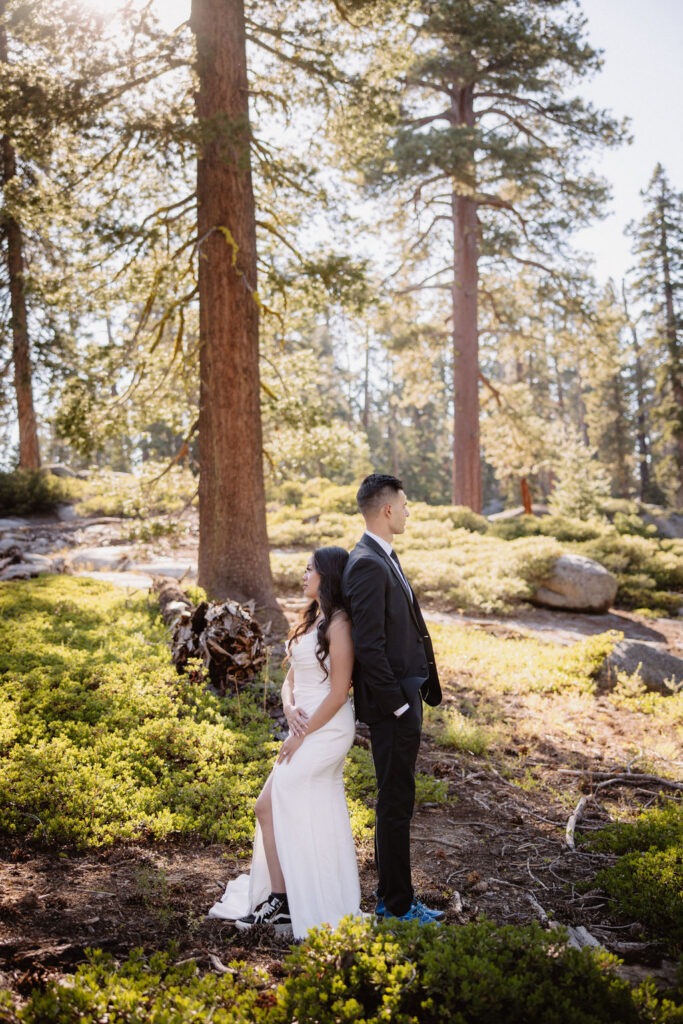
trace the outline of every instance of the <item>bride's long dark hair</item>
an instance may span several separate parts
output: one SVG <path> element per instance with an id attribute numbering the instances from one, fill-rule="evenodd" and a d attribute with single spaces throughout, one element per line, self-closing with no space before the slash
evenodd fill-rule
<path id="1" fill-rule="evenodd" d="M 329 653 L 329 640 L 327 633 L 333 614 L 344 607 L 342 591 L 342 575 L 350 554 L 338 545 L 316 549 L 313 554 L 313 566 L 320 576 L 318 595 L 317 599 L 313 599 L 304 611 L 300 620 L 290 632 L 287 646 L 289 650 L 293 642 L 311 629 L 319 615 L 323 616 L 317 627 L 316 657 L 327 676 L 328 672 L 325 661 Z"/>

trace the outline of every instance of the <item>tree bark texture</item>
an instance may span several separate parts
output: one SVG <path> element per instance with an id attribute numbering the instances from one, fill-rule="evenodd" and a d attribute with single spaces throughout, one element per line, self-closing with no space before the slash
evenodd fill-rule
<path id="1" fill-rule="evenodd" d="M 479 234 L 476 202 L 470 197 L 458 194 L 454 191 L 452 195 L 452 207 L 454 270 L 452 301 L 453 307 L 453 390 L 454 412 L 453 447 L 453 504 L 468 506 L 478 513 L 482 511 L 482 490 L 479 429 L 479 372 L 477 302 L 478 278 Z M 474 123 L 472 88 L 458 89 L 453 100 L 453 118 L 456 123 L 471 127 Z"/>
<path id="2" fill-rule="evenodd" d="M 675 451 L 675 458 L 678 471 L 678 478 L 676 496 L 677 505 L 683 508 L 683 369 L 674 302 L 674 290 L 671 278 L 669 243 L 667 235 L 665 204 L 662 185 L 662 194 L 660 202 L 660 237 L 664 293 L 664 303 L 667 345 L 669 352 L 669 374 L 671 390 L 677 413 L 676 425 L 673 432 Z"/>
<path id="3" fill-rule="evenodd" d="M 255 600 L 260 619 L 271 619 L 278 633 L 287 627 L 285 618 L 275 599 L 269 560 L 263 475 L 259 367 L 259 309 L 256 281 L 255 208 L 251 174 L 245 29 L 243 0 L 192 0 L 191 26 L 196 39 L 198 84 L 196 111 L 202 135 L 197 174 L 200 321 L 199 512 L 199 581 L 212 599 Z"/>
<path id="4" fill-rule="evenodd" d="M 625 314 L 631 333 L 634 355 L 634 375 L 636 406 L 636 435 L 638 455 L 639 479 L 639 495 L 641 502 L 650 501 L 650 480 L 649 461 L 650 461 L 645 392 L 645 377 L 641 355 L 641 349 L 635 322 L 631 319 L 624 282 L 622 280 L 622 300 Z"/>
<path id="5" fill-rule="evenodd" d="M 20 224 L 8 209 L 6 201 L 1 219 L 2 230 L 5 240 L 7 273 L 9 282 L 14 376 L 19 437 L 19 464 L 22 468 L 39 469 L 41 463 L 36 416 L 33 399 L 31 354 L 28 328 L 22 232 Z M 10 188 L 17 174 L 15 152 L 9 137 L 3 136 L 1 141 L 2 175 L 4 189 Z M 0 64 L 8 61 L 7 37 L 4 25 L 0 24 Z M 6 3 L 2 2 L 0 6 L 0 17 L 5 14 Z"/>

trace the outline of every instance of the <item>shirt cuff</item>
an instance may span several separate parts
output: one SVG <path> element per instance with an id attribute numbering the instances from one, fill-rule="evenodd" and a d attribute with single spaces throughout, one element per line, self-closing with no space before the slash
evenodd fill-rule
<path id="1" fill-rule="evenodd" d="M 410 707 L 410 703 L 406 703 L 397 709 L 393 712 L 394 716 L 399 717 L 405 713 Z"/>

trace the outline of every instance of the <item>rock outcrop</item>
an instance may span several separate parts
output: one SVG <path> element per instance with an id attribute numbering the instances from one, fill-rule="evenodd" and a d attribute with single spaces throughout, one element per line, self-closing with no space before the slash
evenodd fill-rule
<path id="1" fill-rule="evenodd" d="M 683 660 L 651 645 L 631 640 L 623 640 L 616 644 L 611 654 L 606 659 L 601 672 L 601 681 L 607 688 L 616 685 L 618 671 L 632 676 L 637 672 L 644 686 L 648 690 L 669 696 L 683 688 Z"/>
<path id="2" fill-rule="evenodd" d="M 617 592 L 618 584 L 614 575 L 597 562 L 583 556 L 565 553 L 559 556 L 555 561 L 548 577 L 537 582 L 532 598 L 534 603 L 551 608 L 580 611 L 604 612 L 612 605 Z"/>

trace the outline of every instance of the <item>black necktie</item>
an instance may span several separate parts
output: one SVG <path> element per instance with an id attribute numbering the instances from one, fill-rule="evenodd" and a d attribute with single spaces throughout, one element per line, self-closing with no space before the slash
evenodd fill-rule
<path id="1" fill-rule="evenodd" d="M 400 564 L 398 557 L 395 551 L 392 549 L 391 553 L 391 557 L 394 561 L 398 567 L 400 576 L 408 592 L 412 596 L 412 592 L 409 584 Z"/>

